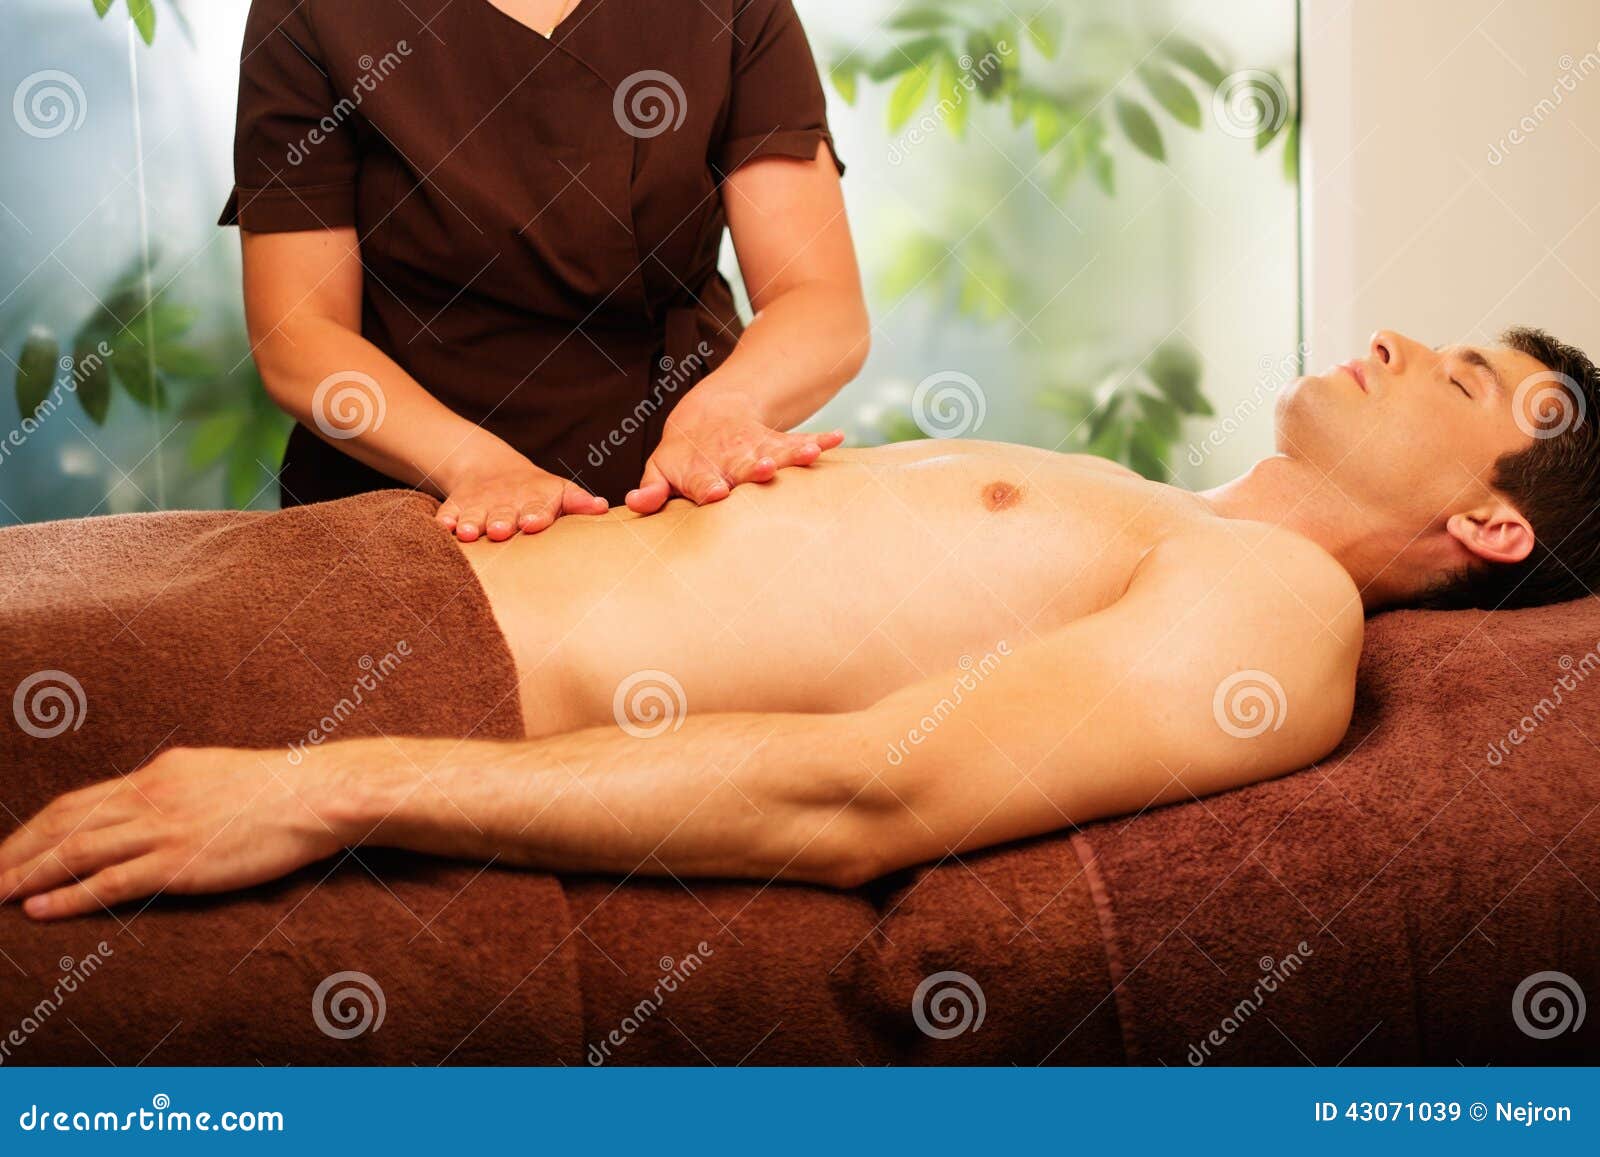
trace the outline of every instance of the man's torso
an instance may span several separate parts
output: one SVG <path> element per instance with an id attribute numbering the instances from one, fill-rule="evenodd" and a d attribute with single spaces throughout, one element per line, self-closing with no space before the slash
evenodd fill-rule
<path id="1" fill-rule="evenodd" d="M 861 708 L 910 683 L 980 660 L 1003 644 L 1013 650 L 1118 600 L 1145 552 L 1176 531 L 1221 522 L 1192 494 L 1148 481 L 1103 460 L 982 442 L 931 442 L 835 453 L 807 471 L 788 471 L 767 487 L 741 486 L 724 502 L 700 509 L 680 500 L 649 519 L 619 511 L 598 519 L 567 518 L 543 535 L 463 548 L 488 593 L 517 663 L 529 734 L 547 734 L 611 722 L 617 688 L 631 678 L 666 685 L 688 711 L 842 711 Z"/>

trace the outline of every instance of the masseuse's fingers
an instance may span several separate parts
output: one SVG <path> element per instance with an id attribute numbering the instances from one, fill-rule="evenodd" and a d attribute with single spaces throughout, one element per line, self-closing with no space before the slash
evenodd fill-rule
<path id="1" fill-rule="evenodd" d="M 694 461 L 685 480 L 679 487 L 680 493 L 698 505 L 705 505 L 726 499 L 731 489 L 729 483 L 714 463 L 704 457 Z"/>
<path id="2" fill-rule="evenodd" d="M 510 504 L 492 506 L 487 510 L 483 529 L 489 540 L 495 542 L 505 541 L 517 532 L 518 510 Z"/>
<path id="3" fill-rule="evenodd" d="M 606 513 L 610 506 L 605 498 L 597 496 L 574 483 L 566 483 L 562 493 L 562 513 L 570 515 L 596 515 Z"/>
<path id="4" fill-rule="evenodd" d="M 460 509 L 459 503 L 452 500 L 443 502 L 436 513 L 436 521 L 442 528 L 453 531 L 456 527 L 459 519 Z"/>
<path id="5" fill-rule="evenodd" d="M 470 543 L 476 541 L 482 532 L 485 524 L 485 511 L 482 507 L 468 506 L 459 515 L 455 531 L 457 538 L 461 541 Z"/>
<path id="6" fill-rule="evenodd" d="M 629 493 L 626 497 L 627 508 L 637 514 L 651 514 L 657 512 L 669 499 L 671 492 L 671 485 L 657 464 L 653 456 L 646 465 L 639 487 Z"/>

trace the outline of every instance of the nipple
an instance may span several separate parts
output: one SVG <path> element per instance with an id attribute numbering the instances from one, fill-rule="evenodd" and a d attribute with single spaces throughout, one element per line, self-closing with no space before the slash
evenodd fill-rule
<path id="1" fill-rule="evenodd" d="M 1020 487 L 1003 481 L 995 481 L 986 485 L 983 490 L 983 503 L 989 511 L 1002 511 L 1014 507 L 1021 501 L 1022 491 Z"/>

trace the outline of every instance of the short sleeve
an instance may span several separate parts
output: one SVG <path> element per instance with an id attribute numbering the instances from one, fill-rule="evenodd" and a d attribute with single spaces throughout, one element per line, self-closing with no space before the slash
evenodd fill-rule
<path id="1" fill-rule="evenodd" d="M 289 232 L 344 227 L 355 223 L 355 184 L 359 164 L 351 100 L 338 97 L 321 57 L 314 30 L 311 0 L 252 0 L 242 53 L 234 155 L 235 186 L 218 223 L 263 232 Z"/>
<path id="2" fill-rule="evenodd" d="M 844 170 L 827 123 L 825 100 L 813 53 L 791 0 L 739 0 L 733 19 L 733 68 L 727 112 L 721 139 L 712 149 L 712 167 L 724 178 L 748 162 L 769 155 L 811 160 L 820 142 L 825 142 L 842 176 Z"/>

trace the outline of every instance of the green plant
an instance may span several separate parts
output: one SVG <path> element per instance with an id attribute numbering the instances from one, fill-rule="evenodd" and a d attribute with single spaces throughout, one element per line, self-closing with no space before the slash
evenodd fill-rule
<path id="1" fill-rule="evenodd" d="M 153 44 L 157 23 L 157 8 L 155 0 L 125 0 L 127 12 L 139 34 L 147 45 Z M 192 31 L 187 17 L 179 0 L 164 0 L 187 37 L 192 40 Z M 104 19 L 118 0 L 90 0 L 99 18 Z"/>
<path id="2" fill-rule="evenodd" d="M 1271 71 L 1230 72 L 1210 49 L 1176 32 L 1156 32 L 1076 6 L 1070 21 L 1063 3 L 1017 5 L 1015 0 L 942 0 L 900 9 L 885 25 L 887 47 L 834 54 L 830 80 L 844 100 L 855 105 L 864 85 L 888 85 L 886 127 L 892 139 L 890 162 L 931 132 L 943 132 L 961 143 L 979 131 L 995 153 L 1023 135 L 1033 153 L 1015 166 L 1059 203 L 1086 177 L 1103 197 L 1116 197 L 1118 168 L 1131 156 L 1146 163 L 1168 163 L 1170 133 L 1205 132 L 1209 120 L 1220 138 L 1250 138 L 1258 155 L 1282 140 L 1282 172 L 1291 181 L 1297 178 L 1298 128 L 1290 87 Z M 995 211 L 1017 174 L 1003 171 L 994 190 L 979 166 L 942 185 L 948 228 L 907 230 L 882 274 L 878 290 L 893 303 L 914 293 L 947 299 L 957 313 L 985 325 L 1030 324 L 1059 292 L 1059 286 L 1032 280 L 1024 232 Z M 1053 382 L 1038 396 L 1039 405 L 1070 418 L 1065 445 L 1119 460 L 1152 478 L 1164 479 L 1183 419 L 1213 412 L 1201 388 L 1204 366 L 1189 346 L 1165 341 L 1140 360 L 1102 358 L 1101 372 L 1083 381 Z M 888 441 L 923 436 L 908 414 L 894 413 L 877 430 Z M 1055 349 L 1041 362 L 1053 367 L 1084 351 Z"/>

